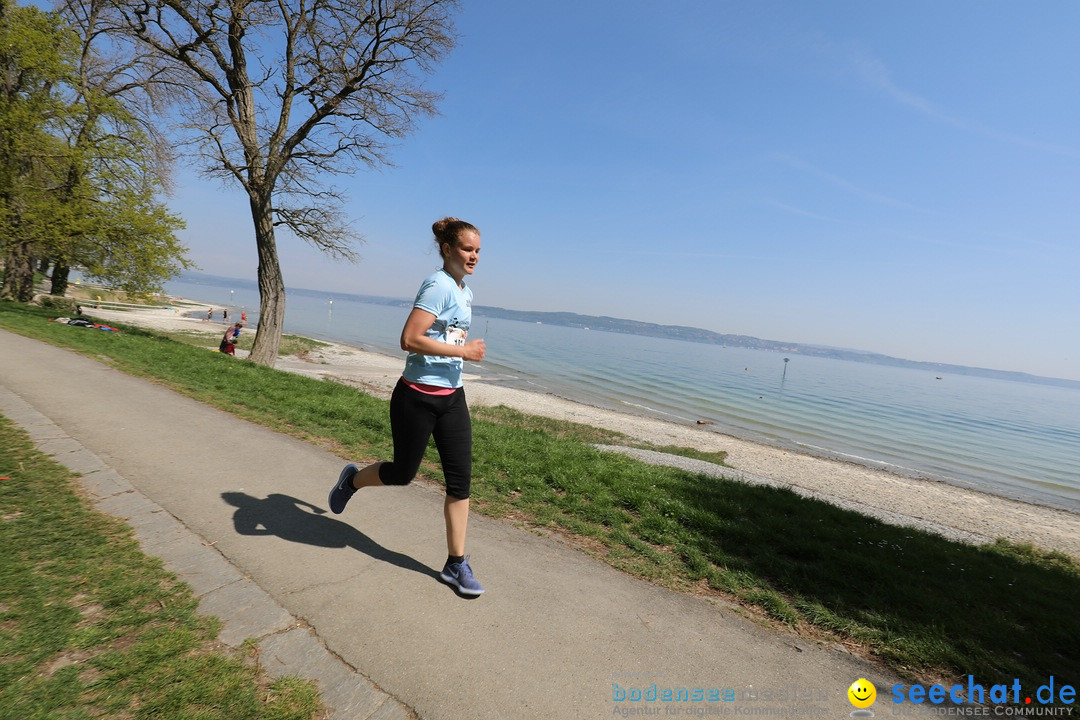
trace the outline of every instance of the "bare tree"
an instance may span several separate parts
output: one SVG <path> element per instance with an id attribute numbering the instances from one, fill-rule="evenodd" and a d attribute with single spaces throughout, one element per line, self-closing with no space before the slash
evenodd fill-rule
<path id="1" fill-rule="evenodd" d="M 112 0 L 124 19 L 124 29 L 157 51 L 189 76 L 189 82 L 174 89 L 185 100 L 180 109 L 187 141 L 197 148 L 206 174 L 237 181 L 247 193 L 257 246 L 260 323 L 250 359 L 260 364 L 272 365 L 279 351 L 286 296 L 275 240 L 275 227 L 283 226 L 300 238 L 334 256 L 355 260 L 354 243 L 359 239 L 341 214 L 343 197 L 321 178 L 387 162 L 388 143 L 409 133 L 418 118 L 433 114 L 438 96 L 422 87 L 422 78 L 455 44 L 451 13 L 458 0 Z"/>

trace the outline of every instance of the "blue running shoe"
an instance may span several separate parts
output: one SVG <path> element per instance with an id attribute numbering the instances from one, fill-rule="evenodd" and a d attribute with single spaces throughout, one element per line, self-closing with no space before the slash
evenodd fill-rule
<path id="1" fill-rule="evenodd" d="M 443 582 L 456 587 L 461 594 L 471 596 L 478 596 L 484 592 L 484 587 L 474 578 L 467 556 L 462 563 L 452 563 L 448 561 L 440 574 L 440 578 Z"/>
<path id="2" fill-rule="evenodd" d="M 328 498 L 328 504 L 332 512 L 339 515 L 345 508 L 348 502 L 356 491 L 351 482 L 353 478 L 358 472 L 358 468 L 353 464 L 348 464 L 341 472 L 337 482 L 330 492 Z"/>

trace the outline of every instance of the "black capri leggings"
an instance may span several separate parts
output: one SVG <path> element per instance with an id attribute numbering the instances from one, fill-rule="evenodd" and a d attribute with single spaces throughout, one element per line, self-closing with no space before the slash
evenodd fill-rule
<path id="1" fill-rule="evenodd" d="M 379 466 L 379 479 L 385 485 L 406 485 L 413 480 L 418 470 L 429 440 L 433 435 L 439 453 L 448 495 L 457 499 L 470 498 L 471 480 L 472 448 L 471 420 L 463 388 L 459 388 L 451 395 L 431 395 L 415 390 L 399 379 L 391 397 L 390 412 L 394 450 L 394 460 Z"/>

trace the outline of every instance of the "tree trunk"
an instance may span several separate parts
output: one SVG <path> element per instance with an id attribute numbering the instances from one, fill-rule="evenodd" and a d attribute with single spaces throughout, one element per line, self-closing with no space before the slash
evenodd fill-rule
<path id="1" fill-rule="evenodd" d="M 67 291 L 70 268 L 66 261 L 57 259 L 54 265 L 51 280 L 51 285 L 50 294 L 61 297 L 65 296 Z"/>
<path id="2" fill-rule="evenodd" d="M 10 240 L 5 255 L 5 276 L 3 285 L 0 289 L 0 297 L 21 302 L 30 302 L 33 298 L 34 293 L 33 280 L 34 269 L 31 245 L 27 240 Z"/>
<path id="3" fill-rule="evenodd" d="M 258 257 L 257 277 L 260 295 L 259 322 L 255 339 L 249 359 L 258 364 L 273 366 L 279 352 L 285 311 L 285 288 L 276 249 L 270 193 L 251 195 L 250 203 L 254 222 Z"/>

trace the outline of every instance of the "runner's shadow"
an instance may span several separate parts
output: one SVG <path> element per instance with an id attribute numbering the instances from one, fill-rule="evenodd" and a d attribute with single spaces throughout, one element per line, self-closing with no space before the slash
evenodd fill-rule
<path id="1" fill-rule="evenodd" d="M 221 496 L 225 502 L 236 507 L 233 520 L 236 531 L 243 535 L 273 535 L 289 541 L 327 548 L 352 548 L 378 560 L 437 579 L 438 572 L 410 557 L 383 547 L 347 523 L 328 517 L 325 510 L 300 499 L 277 493 L 269 495 L 266 499 L 260 499 L 241 492 L 223 492 Z"/>

